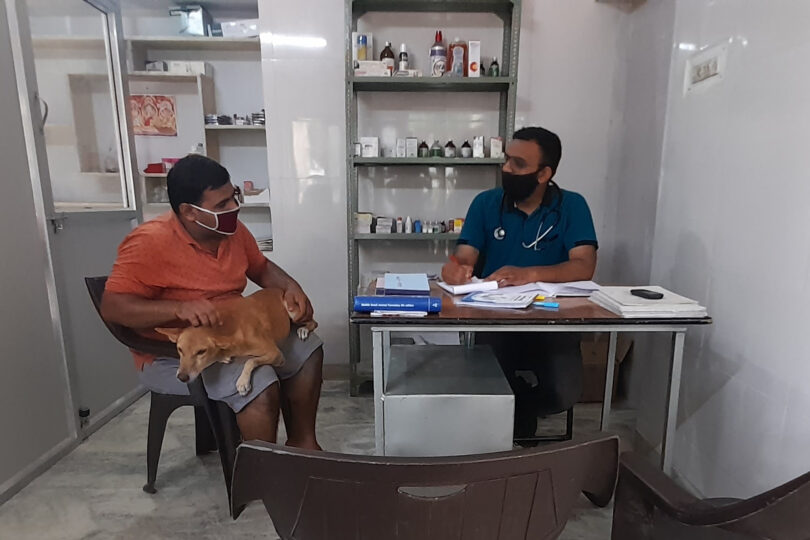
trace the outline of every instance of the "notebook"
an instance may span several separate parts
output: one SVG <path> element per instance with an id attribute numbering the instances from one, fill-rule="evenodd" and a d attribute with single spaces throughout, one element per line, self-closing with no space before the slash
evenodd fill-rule
<path id="1" fill-rule="evenodd" d="M 580 296 L 589 296 L 594 292 L 599 290 L 600 286 L 592 281 L 579 281 L 575 282 L 556 283 L 538 282 L 534 282 L 519 286 L 501 287 L 499 291 L 510 293 L 534 292 L 537 294 L 545 296 L 573 297 Z"/>
<path id="2" fill-rule="evenodd" d="M 474 276 L 469 283 L 458 285 L 451 285 L 441 281 L 437 282 L 438 286 L 454 295 L 466 294 L 474 292 L 491 291 L 499 288 L 496 281 L 485 281 Z"/>
<path id="3" fill-rule="evenodd" d="M 426 273 L 403 274 L 395 273 L 386 273 L 384 277 L 384 287 L 385 295 L 425 296 L 430 296 L 430 289 Z"/>

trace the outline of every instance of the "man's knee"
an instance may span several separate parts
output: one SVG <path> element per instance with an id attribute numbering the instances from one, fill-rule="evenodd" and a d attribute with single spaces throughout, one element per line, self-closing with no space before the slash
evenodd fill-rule
<path id="1" fill-rule="evenodd" d="M 306 404 L 313 400 L 313 396 L 318 396 L 323 380 L 322 370 L 323 360 L 323 350 L 320 346 L 309 357 L 300 371 L 293 378 L 295 384 L 286 384 L 284 387 L 285 398 L 294 405 L 299 404 Z"/>
<path id="2" fill-rule="evenodd" d="M 266 411 L 270 411 L 277 410 L 280 404 L 280 391 L 278 382 L 274 382 L 260 393 L 243 408 L 241 412 Z"/>
<path id="3" fill-rule="evenodd" d="M 312 362 L 318 366 L 318 371 L 320 372 L 322 371 L 323 357 L 324 359 L 323 348 L 322 346 L 316 349 L 310 356 L 307 360 L 306 363 Z"/>
<path id="4" fill-rule="evenodd" d="M 318 347 L 309 357 L 305 362 L 304 367 L 301 371 L 306 378 L 310 380 L 311 384 L 317 384 L 319 387 L 322 382 L 323 374 L 322 376 L 324 355 L 323 352 L 323 347 Z"/>

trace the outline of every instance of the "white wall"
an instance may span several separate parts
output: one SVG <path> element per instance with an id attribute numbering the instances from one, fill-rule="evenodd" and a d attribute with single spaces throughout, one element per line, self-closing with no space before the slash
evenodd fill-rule
<path id="1" fill-rule="evenodd" d="M 806 142 L 810 116 L 810 67 L 805 60 L 810 54 L 807 26 L 810 21 L 810 3 L 787 0 L 742 3 L 737 0 L 682 0 L 677 2 L 663 160 L 652 261 L 652 281 L 706 302 L 715 323 L 707 330 L 690 332 L 687 340 L 674 464 L 677 473 L 705 496 L 749 496 L 810 470 L 810 425 L 806 419 L 810 404 L 810 369 L 805 328 L 810 310 L 810 215 L 807 210 L 810 187 Z M 729 45 L 726 80 L 702 93 L 684 97 L 682 91 L 685 61 L 693 52 L 722 42 Z M 661 388 L 647 384 L 641 428 L 654 441 L 660 434 Z M 660 365 L 651 380 L 662 380 L 664 365 Z"/>
<path id="2" fill-rule="evenodd" d="M 0 73 L 4 74 L 0 79 L 0 115 L 5 122 L 0 143 L 0 161 L 2 168 L 3 195 L 0 200 L 0 250 L 4 255 L 0 263 L 0 296 L 3 300 L 3 307 L 0 311 L 0 342 L 2 346 L 0 357 L 0 432 L 4 436 L 0 446 L 0 503 L 28 479 L 35 463 L 43 461 L 53 448 L 66 444 L 72 433 L 72 412 L 67 397 L 67 379 L 52 329 L 48 298 L 44 283 L 48 271 L 45 240 L 40 234 L 34 207 L 34 196 L 30 179 L 14 67 L 11 54 L 5 4 L 0 1 Z"/>
<path id="3" fill-rule="evenodd" d="M 324 340 L 325 362 L 344 363 L 348 362 L 346 220 L 344 60 L 343 1 L 302 0 L 291 2 L 267 0 L 260 3 L 260 26 L 262 33 L 262 69 L 265 105 L 267 117 L 270 190 L 272 199 L 274 250 L 269 258 L 286 270 L 301 284 L 313 302 L 319 327 L 318 332 Z M 316 37 L 326 40 L 326 46 L 313 48 L 274 46 L 270 34 Z"/>
<path id="4" fill-rule="evenodd" d="M 539 125 L 556 132 L 562 140 L 563 152 L 561 164 L 555 179 L 562 187 L 580 192 L 587 200 L 592 211 L 599 243 L 597 280 L 614 281 L 620 278 L 613 273 L 617 241 L 614 216 L 617 200 L 622 137 L 622 112 L 625 105 L 624 83 L 626 70 L 625 59 L 630 18 L 614 7 L 587 0 L 562 1 L 556 0 L 523 1 L 518 84 L 518 106 L 516 126 Z"/>

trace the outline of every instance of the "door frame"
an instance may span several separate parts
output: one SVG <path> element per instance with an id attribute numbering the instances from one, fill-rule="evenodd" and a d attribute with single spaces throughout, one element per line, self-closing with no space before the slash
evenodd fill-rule
<path id="1" fill-rule="evenodd" d="M 41 166 L 38 155 L 44 155 L 44 122 L 40 128 L 40 136 L 35 135 L 33 110 L 40 111 L 38 92 L 31 90 L 27 81 L 35 79 L 33 56 L 33 48 L 27 12 L 21 0 L 5 0 L 11 46 L 26 149 L 37 227 L 44 244 L 46 263 L 45 282 L 51 319 L 51 328 L 56 340 L 60 368 L 67 383 L 66 394 L 66 413 L 70 438 L 77 439 L 79 431 L 79 423 L 75 405 L 75 381 L 69 366 L 58 299 L 49 225 L 50 217 L 46 209 L 46 196 L 52 208 L 52 193 L 46 194 L 41 181 Z M 67 454 L 73 447 L 69 445 L 64 450 Z"/>
<path id="2" fill-rule="evenodd" d="M 140 183 L 136 181 L 135 148 L 128 111 L 129 92 L 126 71 L 125 45 L 119 0 L 82 0 L 105 16 L 104 33 L 105 49 L 109 62 L 110 89 L 113 97 L 114 117 L 119 135 L 117 139 L 120 166 L 124 179 L 122 183 L 122 199 L 125 203 L 125 207 L 110 209 L 99 208 L 77 211 L 57 208 L 53 199 L 35 67 L 33 46 L 27 7 L 24 0 L 2 0 L 6 7 L 18 95 L 20 103 L 24 136 L 38 230 L 44 244 L 46 259 L 46 278 L 45 283 L 50 311 L 52 330 L 57 342 L 60 369 L 67 383 L 66 394 L 66 412 L 69 434 L 74 443 L 89 435 L 146 392 L 143 388 L 122 397 L 97 414 L 86 428 L 81 429 L 78 414 L 78 385 L 77 376 L 70 362 L 63 318 L 68 311 L 60 309 L 60 294 L 58 284 L 63 276 L 54 260 L 54 237 L 67 219 L 102 223 L 110 218 L 143 222 L 141 203 Z M 75 443 L 67 446 L 56 456 L 41 464 L 42 469 L 72 449 Z"/>

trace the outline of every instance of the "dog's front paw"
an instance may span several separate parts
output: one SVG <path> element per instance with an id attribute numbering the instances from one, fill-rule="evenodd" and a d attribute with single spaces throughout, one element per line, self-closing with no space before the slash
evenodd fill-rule
<path id="1" fill-rule="evenodd" d="M 236 387 L 238 391 L 241 396 L 246 396 L 250 392 L 252 388 L 251 383 L 249 377 L 240 377 L 237 381 Z"/>
<path id="2" fill-rule="evenodd" d="M 303 341 L 304 340 L 306 340 L 309 336 L 309 330 L 305 327 L 299 327 L 297 330 L 297 334 L 299 339 Z"/>

